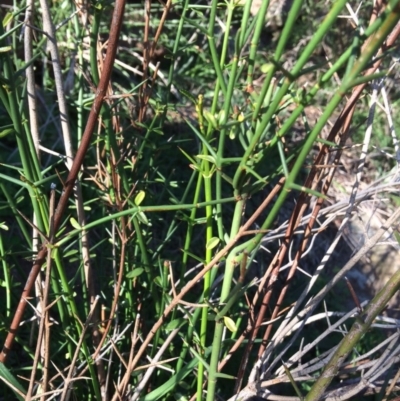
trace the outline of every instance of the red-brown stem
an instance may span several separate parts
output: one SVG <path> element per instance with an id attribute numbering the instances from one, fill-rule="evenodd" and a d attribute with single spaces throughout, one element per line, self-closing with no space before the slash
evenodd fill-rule
<path id="1" fill-rule="evenodd" d="M 57 231 L 61 224 L 63 215 L 68 203 L 69 198 L 72 194 L 76 179 L 83 163 L 84 158 L 89 147 L 103 101 L 106 94 L 116 53 L 118 40 L 124 12 L 125 0 L 116 0 L 110 30 L 110 34 L 107 52 L 102 73 L 95 97 L 87 122 L 80 146 L 77 152 L 66 182 L 65 187 L 57 206 L 54 219 L 54 230 Z M 0 356 L 0 362 L 5 363 L 8 355 L 13 343 L 27 303 L 27 298 L 29 297 L 35 281 L 45 260 L 47 253 L 47 247 L 43 246 L 39 252 L 32 267 L 23 291 L 8 334 Z"/>

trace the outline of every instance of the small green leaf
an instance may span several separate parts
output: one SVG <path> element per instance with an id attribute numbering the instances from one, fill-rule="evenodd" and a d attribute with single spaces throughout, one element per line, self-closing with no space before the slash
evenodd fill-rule
<path id="1" fill-rule="evenodd" d="M 230 241 L 230 237 L 226 232 L 224 235 L 224 240 L 226 244 Z"/>
<path id="2" fill-rule="evenodd" d="M 70 222 L 72 226 L 72 227 L 78 230 L 81 230 L 81 227 L 77 221 L 74 217 L 72 217 L 70 218 Z"/>
<path id="3" fill-rule="evenodd" d="M 234 124 L 231 128 L 229 132 L 229 137 L 231 140 L 235 139 L 236 136 L 239 131 L 239 124 Z"/>
<path id="4" fill-rule="evenodd" d="M 5 222 L 1 222 L 0 224 L 0 228 L 6 231 L 10 230 L 9 229 L 9 228 L 6 224 Z"/>
<path id="5" fill-rule="evenodd" d="M 68 251 L 64 254 L 64 257 L 69 257 L 77 254 L 78 252 L 78 250 L 76 249 L 72 249 Z"/>
<path id="6" fill-rule="evenodd" d="M 139 220 L 140 221 L 144 224 L 148 226 L 149 225 L 150 225 L 148 220 L 146 216 L 143 212 L 139 212 L 137 215 L 137 216 Z"/>
<path id="7" fill-rule="evenodd" d="M 126 276 L 128 279 L 132 279 L 141 275 L 144 271 L 145 270 L 141 267 L 134 269 L 128 273 L 127 272 Z"/>
<path id="8" fill-rule="evenodd" d="M 218 124 L 216 119 L 215 116 L 208 111 L 204 109 L 203 114 L 205 118 L 211 126 L 215 129 L 217 129 L 218 128 Z"/>
<path id="9" fill-rule="evenodd" d="M 265 74 L 269 73 L 272 68 L 273 68 L 273 64 L 269 63 L 267 63 L 262 65 L 261 64 L 260 70 Z"/>
<path id="10" fill-rule="evenodd" d="M 162 288 L 163 288 L 163 285 L 162 280 L 160 276 L 158 276 L 154 279 L 154 283 L 158 286 Z"/>
<path id="11" fill-rule="evenodd" d="M 8 12 L 4 18 L 2 23 L 3 25 L 3 27 L 5 27 L 11 22 L 13 18 L 13 14 L 9 12 Z"/>
<path id="12" fill-rule="evenodd" d="M 230 317 L 226 316 L 224 316 L 224 323 L 227 328 L 232 332 L 236 332 L 237 330 L 236 324 L 235 323 Z"/>
<path id="13" fill-rule="evenodd" d="M 12 128 L 8 128 L 3 130 L 0 132 L 0 138 L 2 138 L 8 135 L 16 133 L 14 132 L 16 131 Z M 1 48 L 0 51 L 1 53 Z"/>
<path id="14" fill-rule="evenodd" d="M 218 237 L 214 237 L 212 238 L 207 242 L 206 247 L 207 250 L 210 250 L 214 248 L 219 244 L 220 240 Z"/>
<path id="15" fill-rule="evenodd" d="M 145 192 L 142 190 L 140 190 L 137 194 L 134 201 L 135 205 L 138 206 L 141 204 L 145 197 Z"/>
<path id="16" fill-rule="evenodd" d="M 224 110 L 220 110 L 220 112 L 218 114 L 218 125 L 220 126 L 225 123 L 226 114 Z"/>
<path id="17" fill-rule="evenodd" d="M 208 161 L 213 164 L 216 164 L 216 161 L 214 157 L 210 155 L 197 155 L 196 157 L 202 160 L 204 160 Z"/>

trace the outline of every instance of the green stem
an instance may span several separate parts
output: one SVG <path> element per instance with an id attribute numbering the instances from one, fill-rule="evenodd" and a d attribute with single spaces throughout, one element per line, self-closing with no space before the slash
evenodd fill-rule
<path id="1" fill-rule="evenodd" d="M 233 197 L 228 198 L 219 199 L 208 202 L 200 202 L 196 204 L 169 205 L 157 206 L 146 206 L 140 207 L 136 206 L 104 217 L 93 222 L 87 224 L 83 227 L 86 231 L 104 223 L 118 218 L 124 216 L 131 216 L 141 212 L 146 213 L 146 212 L 167 211 L 176 211 L 188 209 L 199 209 L 207 206 L 208 205 L 216 205 L 220 203 L 228 203 L 235 202 L 236 199 Z M 69 232 L 64 238 L 57 242 L 57 246 L 61 245 L 68 241 L 76 235 L 77 235 L 83 230 L 79 229 L 74 229 Z"/>
<path id="2" fill-rule="evenodd" d="M 207 245 L 213 236 L 213 219 L 212 206 L 208 204 L 205 209 L 206 211 L 206 245 L 205 264 L 208 264 L 212 258 L 212 250 Z M 211 177 L 210 164 L 208 160 L 202 160 L 202 168 L 204 179 L 205 198 L 206 202 L 210 202 L 212 200 Z M 207 322 L 208 308 L 202 308 L 201 318 L 200 341 L 202 355 L 203 357 L 206 346 L 207 334 Z M 204 378 L 204 364 L 199 361 L 197 381 L 197 401 L 202 401 L 202 393 Z M 203 299 L 208 299 L 210 295 L 211 281 L 211 271 L 209 271 L 204 275 L 203 294 Z M 208 154 L 207 147 L 203 145 L 203 155 L 207 156 Z"/>
<path id="3" fill-rule="evenodd" d="M 98 37 L 100 25 L 101 18 L 103 11 L 103 5 L 101 1 L 98 1 L 93 7 L 94 11 L 90 35 L 90 64 L 92 77 L 94 85 L 97 87 L 99 82 L 99 77 L 97 59 L 97 49 Z"/>
<path id="4" fill-rule="evenodd" d="M 263 30 L 265 26 L 265 20 L 270 1 L 271 0 L 264 0 L 261 4 L 258 14 L 255 28 L 254 33 L 251 40 L 250 47 L 248 62 L 247 80 L 247 84 L 249 88 L 253 86 L 253 75 L 257 51 L 260 37 Z M 244 18 L 250 10 L 246 9 L 249 8 L 250 9 L 251 3 L 249 0 L 246 4 L 244 12 Z M 244 39 L 245 38 L 241 37 L 241 45 L 244 45 Z M 242 24 L 242 34 L 244 33 L 244 29 L 246 25 Z M 270 84 L 266 85 L 266 89 L 268 89 L 269 85 Z M 272 76 L 271 74 L 270 80 Z"/>
<path id="5" fill-rule="evenodd" d="M 2 283 L 3 287 L 5 288 L 6 296 L 6 317 L 9 317 L 11 312 L 11 298 L 12 284 L 9 265 L 8 264 L 6 258 L 6 253 L 4 248 L 2 231 L 1 233 L 0 231 L 0 255 L 4 278 L 4 283 Z M 0 230 L 2 230 L 1 227 Z"/>
<path id="6" fill-rule="evenodd" d="M 216 15 L 218 3 L 217 1 L 212 1 L 211 6 L 211 10 L 208 25 L 208 31 L 207 31 L 211 57 L 218 82 L 224 96 L 226 96 L 226 86 L 221 67 L 215 42 L 215 34 L 214 30 L 216 25 Z"/>
<path id="7" fill-rule="evenodd" d="M 282 99 L 286 95 L 292 80 L 296 77 L 309 59 L 317 46 L 336 19 L 346 2 L 345 0 L 338 0 L 334 5 L 323 22 L 302 53 L 290 74 L 291 78 L 286 77 L 277 93 L 274 97 L 266 112 L 263 116 L 261 122 L 257 125 L 257 129 L 236 171 L 233 181 L 233 188 L 239 191 L 246 175 L 246 166 L 250 159 L 273 116 L 276 112 Z M 282 33 L 281 39 L 278 43 L 274 58 L 275 62 L 279 62 L 279 60 L 289 37 L 289 20 L 295 17 L 300 8 L 302 1 L 298 0 L 293 5 L 288 17 L 288 20 Z M 269 85 L 276 68 L 274 63 L 267 77 L 253 114 L 254 124 L 255 125 L 264 101 L 264 97 L 268 91 Z"/>
<path id="8" fill-rule="evenodd" d="M 232 106 L 232 99 L 236 82 L 238 78 L 237 74 L 239 47 L 235 45 L 235 51 L 232 64 L 228 86 L 223 108 L 223 118 L 219 125 L 223 126 L 227 124 Z M 224 156 L 224 150 L 227 128 L 223 128 L 220 133 L 216 164 L 218 173 L 216 176 L 216 185 L 215 183 L 216 199 L 222 199 L 222 171 Z M 230 32 L 234 9 L 236 4 L 235 0 L 231 0 L 228 6 L 227 21 L 222 50 L 219 63 L 220 67 L 223 68 L 225 63 L 229 42 L 231 38 Z M 216 208 L 218 235 L 221 240 L 224 240 L 223 212 L 222 205 L 218 204 Z M 211 114 L 215 115 L 219 99 L 219 92 L 222 82 L 217 78 L 211 110 Z M 211 127 L 209 127 L 208 136 L 211 132 Z M 248 17 L 249 10 L 248 9 L 247 16 Z"/>

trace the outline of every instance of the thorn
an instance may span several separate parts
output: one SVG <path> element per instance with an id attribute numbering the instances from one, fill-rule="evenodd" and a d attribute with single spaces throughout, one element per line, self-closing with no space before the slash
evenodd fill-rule
<path id="1" fill-rule="evenodd" d="M 362 314 L 363 309 L 361 305 L 354 289 L 347 277 L 345 277 L 346 283 L 352 296 L 354 302 L 358 310 L 359 315 L 361 312 Z"/>

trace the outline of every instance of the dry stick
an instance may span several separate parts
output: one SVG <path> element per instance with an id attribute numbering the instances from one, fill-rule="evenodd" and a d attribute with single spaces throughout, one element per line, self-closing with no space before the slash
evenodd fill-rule
<path id="1" fill-rule="evenodd" d="M 67 104 L 64 91 L 64 86 L 61 68 L 60 58 L 57 44 L 55 28 L 50 13 L 49 5 L 47 0 L 40 0 L 42 10 L 43 24 L 43 30 L 48 39 L 47 45 L 51 54 L 53 68 L 56 86 L 56 90 L 60 115 L 60 119 L 63 137 L 63 142 L 65 150 L 67 167 L 70 171 L 73 161 L 73 148 L 72 144 Z M 92 278 L 89 250 L 89 246 L 88 233 L 83 229 L 81 235 L 81 250 L 86 282 L 90 300 L 89 300 L 91 306 L 94 301 L 95 297 L 95 291 Z M 74 188 L 79 226 L 84 227 L 86 223 L 81 187 L 78 179 Z M 104 368 L 101 360 L 97 362 L 97 370 L 100 384 L 104 383 Z M 99 334 L 96 326 L 93 326 L 93 342 L 97 347 Z M 95 313 L 95 318 L 99 317 Z"/>
<path id="2" fill-rule="evenodd" d="M 136 344 L 139 340 L 140 337 L 138 333 L 139 333 L 140 323 L 142 319 L 141 315 L 139 310 L 137 313 L 133 332 L 131 336 L 131 348 L 129 354 L 128 362 L 128 366 L 127 370 L 128 370 L 130 365 L 131 365 L 134 358 L 134 351 Z M 126 386 L 124 386 L 122 392 L 123 393 L 125 393 L 125 390 Z M 140 308 L 140 303 L 139 306 Z"/>
<path id="3" fill-rule="evenodd" d="M 45 353 L 44 358 L 44 371 L 42 387 L 42 393 L 46 393 L 48 379 L 49 341 L 49 335 L 50 337 L 49 328 L 48 301 L 48 296 L 50 280 L 51 260 L 51 247 L 49 247 L 47 251 L 46 280 L 46 283 L 43 289 L 42 302 L 41 308 L 42 314 L 40 321 L 39 330 L 34 361 L 31 374 L 28 391 L 25 400 L 30 401 L 32 396 L 33 387 L 35 382 L 35 378 L 40 355 L 42 348 L 42 344 L 45 343 L 44 349 Z M 55 190 L 52 188 L 50 196 L 50 211 L 49 215 L 50 223 L 50 228 L 49 245 L 53 244 L 54 234 L 53 222 L 55 203 Z"/>
<path id="4" fill-rule="evenodd" d="M 312 281 L 316 282 L 315 281 L 315 279 L 318 275 L 320 271 L 326 263 L 326 262 L 329 258 L 325 256 L 323 261 L 321 263 L 313 277 Z M 334 241 L 327 253 L 328 254 L 330 254 L 332 249 L 334 249 L 335 246 L 338 240 L 337 236 L 336 236 Z M 306 295 L 308 291 L 305 291 L 300 297 L 300 298 L 297 302 L 297 304 L 301 304 Z M 276 341 L 276 339 L 279 334 L 279 332 L 283 330 L 286 324 L 282 324 L 275 336 L 274 340 L 272 341 Z M 291 315 L 286 318 L 288 318 L 293 315 L 296 307 L 291 310 L 290 314 Z M 268 371 L 270 371 L 271 370 L 273 365 L 269 364 Z M 282 356 L 278 356 L 275 360 L 280 361 Z M 342 227 L 340 227 L 338 235 L 342 232 Z M 308 287 L 312 287 L 313 283 L 311 281 Z M 356 202 L 356 200 L 353 202 L 351 202 L 352 204 Z"/>
<path id="5" fill-rule="evenodd" d="M 383 11 L 383 9 L 385 5 L 383 1 L 384 0 L 376 0 L 374 5 L 370 19 L 369 25 L 373 25 L 372 24 L 377 18 L 380 11 Z"/>
<path id="6" fill-rule="evenodd" d="M 92 357 L 94 361 L 97 360 L 97 356 L 100 351 L 103 344 L 111 328 L 112 322 L 117 323 L 117 314 L 114 319 L 114 316 L 117 309 L 119 296 L 122 283 L 124 266 L 125 266 L 125 258 L 126 246 L 129 240 L 126 235 L 126 226 L 125 217 L 121 217 L 121 222 L 122 230 L 119 234 L 121 239 L 121 244 L 120 259 L 118 277 L 117 283 L 114 289 L 114 296 L 106 328 L 105 328 L 96 350 Z M 108 387 L 108 380 L 106 383 L 106 387 Z M 118 199 L 120 197 L 117 197 L 117 202 L 119 202 Z M 132 349 L 134 346 L 132 344 Z"/>
<path id="7" fill-rule="evenodd" d="M 100 298 L 98 295 L 91 306 L 91 309 L 87 318 L 86 322 L 84 326 L 78 343 L 76 347 L 76 350 L 72 359 L 67 377 L 66 377 L 62 394 L 59 401 L 64 401 L 67 395 L 67 392 L 69 388 L 70 384 L 73 379 L 73 375 L 75 370 L 75 366 L 85 337 L 86 332 L 92 322 L 92 318 L 96 308 L 97 303 Z"/>
<path id="8" fill-rule="evenodd" d="M 116 401 L 121 393 L 120 389 L 124 388 L 130 379 L 131 373 L 144 353 L 147 347 L 171 311 L 178 305 L 180 301 L 202 277 L 218 263 L 222 257 L 224 257 L 233 247 L 255 221 L 270 202 L 272 197 L 268 196 L 257 209 L 245 224 L 240 228 L 238 232 L 227 244 L 224 248 L 220 250 L 208 264 L 189 282 L 183 287 L 181 291 L 171 302 L 166 308 L 162 315 L 153 326 L 131 363 L 130 363 L 129 368 L 125 374 L 112 401 Z M 280 180 L 281 187 L 283 186 L 284 178 Z"/>
<path id="9" fill-rule="evenodd" d="M 62 372 L 70 369 L 70 365 L 66 367 L 61 370 L 53 363 L 54 367 L 58 372 L 51 378 L 50 383 L 55 382 L 60 376 L 62 383 L 58 385 L 57 389 L 49 393 L 51 394 L 56 392 L 61 394 L 63 384 L 66 379 Z M 74 373 L 78 376 L 73 378 L 72 377 L 71 381 L 80 380 L 87 380 L 91 377 L 84 377 L 83 374 L 89 369 L 87 361 L 83 362 L 76 368 Z M 114 342 L 116 343 L 121 340 L 132 324 L 128 324 L 116 337 Z M 100 356 L 104 358 L 109 351 L 112 347 L 111 343 L 107 347 Z M 32 397 L 32 401 L 37 398 L 40 396 Z M 51 397 L 46 401 L 50 401 L 55 397 Z M 79 377 L 77 372 L 83 369 L 79 374 Z M 51 305 L 55 304 L 55 300 Z M 84 364 L 87 367 L 83 368 Z"/>
<path id="10" fill-rule="evenodd" d="M 66 181 L 64 190 L 59 201 L 55 214 L 54 227 L 56 232 L 61 224 L 63 214 L 67 207 L 69 198 L 73 191 L 74 185 L 83 162 L 84 157 L 89 147 L 91 139 L 107 89 L 116 53 L 118 40 L 124 12 L 125 0 L 116 0 L 110 30 L 110 37 L 104 67 L 91 110 L 88 119 L 81 143 Z M 36 278 L 45 260 L 47 248 L 42 246 L 32 267 L 16 311 L 8 334 L 0 356 L 0 362 L 4 363 L 12 346 L 27 303 L 27 299 L 30 294 Z"/>
<path id="11" fill-rule="evenodd" d="M 37 158 L 40 164 L 40 152 L 39 148 L 40 142 L 37 104 L 35 82 L 35 78 L 34 67 L 31 61 L 33 58 L 33 52 L 32 48 L 33 44 L 33 30 L 31 26 L 33 20 L 34 4 L 34 0 L 27 0 L 27 6 L 25 18 L 24 39 L 24 57 L 26 65 L 27 97 L 30 133 L 31 134 Z M 33 231 L 32 248 L 33 252 L 37 252 L 39 249 L 39 235 L 38 230 L 34 226 Z M 39 300 L 39 302 L 37 307 L 38 311 L 42 308 L 40 304 L 42 288 L 40 279 L 39 277 L 35 284 L 36 295 Z M 31 374 L 31 381 L 35 377 L 38 360 L 35 359 L 34 365 L 35 367 L 35 374 Z M 37 216 L 34 212 L 33 219 L 33 225 L 37 226 Z M 31 335 L 34 336 L 35 326 L 34 324 L 32 327 Z M 31 384 L 28 390 L 28 397 L 32 390 Z M 41 313 L 44 313 L 43 308 Z"/>
<path id="12" fill-rule="evenodd" d="M 398 369 L 394 378 L 390 384 L 387 388 L 386 390 L 384 399 L 381 401 L 387 401 L 388 399 L 388 397 L 392 392 L 395 385 L 399 379 L 400 377 L 400 369 Z"/>
<path id="13" fill-rule="evenodd" d="M 123 229 L 123 238 L 120 232 L 121 238 L 120 263 L 117 283 L 114 290 L 114 296 L 109 317 L 107 320 L 107 325 L 94 353 L 92 356 L 92 360 L 96 360 L 99 354 L 109 332 L 111 328 L 112 321 L 118 305 L 118 301 L 123 277 L 123 271 L 125 264 L 125 260 L 126 244 L 128 243 L 129 239 L 126 238 L 125 231 L 125 222 L 123 217 L 122 221 Z M 133 354 L 135 344 L 132 343 L 131 353 Z M 89 367 L 88 365 L 80 374 L 84 374 Z M 106 388 L 108 384 L 106 379 Z"/>
<path id="14" fill-rule="evenodd" d="M 50 13 L 49 5 L 47 0 L 40 0 L 40 5 L 42 10 L 43 28 L 43 33 L 48 39 L 47 43 L 48 49 L 51 55 L 51 60 L 54 74 L 58 104 L 60 115 L 60 120 L 67 160 L 67 167 L 70 169 L 73 157 L 73 152 L 70 129 L 68 115 L 68 109 L 63 87 L 63 80 L 59 53 L 56 38 L 55 28 Z"/>
<path id="15" fill-rule="evenodd" d="M 286 283 L 280 295 L 273 312 L 271 319 L 272 320 L 278 315 L 280 306 L 286 293 L 288 286 L 288 282 L 294 274 L 302 254 L 306 248 L 311 233 L 319 211 L 322 205 L 323 199 L 319 198 L 314 208 L 310 219 L 304 232 L 303 240 L 299 250 L 296 254 L 293 264 L 286 280 Z M 296 221 L 296 224 L 289 223 L 285 238 L 289 238 L 282 245 L 279 251 L 279 256 L 277 265 L 274 270 L 275 274 L 270 280 L 269 289 L 277 276 L 277 271 L 279 271 L 284 256 L 285 256 L 288 249 L 288 241 L 291 239 L 293 230 L 297 227 L 305 211 L 305 207 L 308 203 L 307 194 L 302 193 L 295 209 L 291 217 L 290 222 Z M 311 187 L 318 170 L 315 166 L 320 163 L 322 158 L 326 155 L 328 149 L 327 145 L 324 145 L 317 157 L 314 163 L 312 170 L 306 180 L 305 187 Z M 263 352 L 271 330 L 273 326 L 269 326 L 266 331 L 258 353 L 259 357 Z M 268 303 L 269 299 L 268 295 L 270 291 L 269 290 L 263 300 L 263 305 Z M 324 195 L 328 191 L 329 185 L 324 185 L 322 192 Z M 260 324 L 264 316 L 259 316 L 258 319 L 259 324 Z M 314 184 L 315 188 L 319 181 L 319 180 Z M 260 314 L 265 311 L 265 307 L 264 310 L 260 310 Z M 329 137 L 333 136 L 333 130 Z M 338 164 L 338 158 L 335 163 Z"/>
<path id="16" fill-rule="evenodd" d="M 167 16 L 172 5 L 172 0 L 168 0 L 164 8 L 154 39 L 150 46 L 149 37 L 149 25 L 150 19 L 149 19 L 151 7 L 151 0 L 145 0 L 145 22 L 144 45 L 143 56 L 142 60 L 143 66 L 143 85 L 140 89 L 141 96 L 140 121 L 144 119 L 145 115 L 145 111 L 151 94 L 152 89 L 148 89 L 147 84 L 148 68 L 152 65 L 151 61 L 154 55 L 156 46 L 158 42 L 160 36 L 166 20 Z M 154 83 L 156 78 L 159 74 L 158 69 L 158 65 L 156 65 L 151 82 Z"/>
<path id="17" fill-rule="evenodd" d="M 35 147 L 36 152 L 39 158 L 40 157 L 39 144 L 40 144 L 39 127 L 37 116 L 37 109 L 36 94 L 34 70 L 33 64 L 29 64 L 33 58 L 32 44 L 33 42 L 33 31 L 31 25 L 32 25 L 34 2 L 33 0 L 28 0 L 27 5 L 25 21 L 24 38 L 24 58 L 27 65 L 26 71 L 27 85 L 27 95 L 29 114 L 29 121 L 31 133 Z"/>
<path id="18" fill-rule="evenodd" d="M 36 348 L 31 374 L 29 382 L 29 385 L 27 393 L 25 397 L 25 401 L 31 401 L 32 394 L 33 388 L 35 384 L 35 378 L 37 370 L 37 366 L 40 358 L 42 344 L 43 342 L 43 337 L 46 337 L 44 332 L 45 328 L 45 321 L 44 316 L 46 312 L 44 308 L 41 308 L 41 316 L 38 315 L 38 320 L 40 317 L 40 323 L 38 333 Z M 42 302 L 44 305 L 44 301 L 42 298 Z M 47 252 L 51 252 L 50 250 Z"/>
<path id="19" fill-rule="evenodd" d="M 103 344 L 110 330 L 113 317 L 116 311 L 121 288 L 123 275 L 123 271 L 125 264 L 125 256 L 127 240 L 122 238 L 121 246 L 120 257 L 120 262 L 118 278 L 117 284 L 114 291 L 114 297 L 106 327 L 98 345 L 92 357 L 96 361 L 97 356 L 100 352 Z"/>
<path id="20" fill-rule="evenodd" d="M 135 401 L 139 398 L 140 394 L 145 388 L 151 377 L 154 371 L 157 368 L 157 364 L 167 348 L 170 344 L 173 339 L 178 333 L 180 329 L 178 328 L 171 332 L 157 353 L 151 361 L 151 366 L 147 368 L 145 373 L 142 379 L 135 389 L 130 401 Z"/>
<path id="21" fill-rule="evenodd" d="M 172 0 L 168 0 L 164 8 L 164 10 L 156 33 L 153 40 L 150 52 L 150 56 L 153 57 L 155 50 L 157 44 L 159 39 L 162 32 L 163 27 L 165 23 L 166 18 L 172 5 Z"/>
<path id="22" fill-rule="evenodd" d="M 49 5 L 47 0 L 40 0 L 42 10 L 43 24 L 43 29 L 48 39 L 47 45 L 51 54 L 53 69 L 55 80 L 59 111 L 65 151 L 67 168 L 70 170 L 73 162 L 73 150 L 67 104 L 64 91 L 64 85 L 58 48 L 55 29 L 50 13 Z M 96 296 L 94 287 L 92 267 L 90 262 L 89 239 L 87 231 L 82 228 L 81 237 L 81 250 L 86 284 L 89 296 L 90 305 L 92 305 Z M 83 205 L 83 199 L 81 187 L 79 180 L 77 180 L 74 189 L 78 221 L 80 226 L 84 227 L 86 223 L 85 213 Z M 103 363 L 100 359 L 97 363 L 97 371 L 101 386 L 103 385 L 105 375 Z M 95 324 L 92 328 L 92 335 L 95 346 L 98 346 L 100 334 Z M 94 320 L 99 320 L 99 312 L 95 311 L 94 316 Z"/>
<path id="23" fill-rule="evenodd" d="M 145 117 L 146 103 L 147 98 L 146 93 L 148 90 L 147 84 L 148 76 L 148 65 L 150 62 L 150 57 L 149 34 L 150 20 L 151 0 L 144 0 L 144 12 L 145 10 L 144 19 L 144 31 L 143 54 L 143 61 L 142 65 L 143 69 L 143 85 L 139 89 L 139 99 L 140 103 L 139 116 L 139 122 L 143 122 Z"/>

